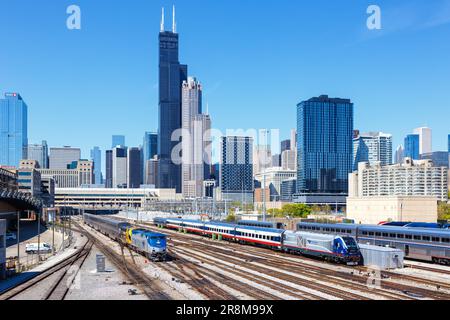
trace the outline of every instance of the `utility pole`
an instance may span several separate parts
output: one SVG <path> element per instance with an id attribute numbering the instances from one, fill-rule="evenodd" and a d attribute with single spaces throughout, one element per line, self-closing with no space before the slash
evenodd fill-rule
<path id="1" fill-rule="evenodd" d="M 20 273 L 21 268 L 20 263 L 20 211 L 17 211 L 17 264 L 18 272 Z"/>
<path id="2" fill-rule="evenodd" d="M 52 230 L 52 254 L 55 255 L 55 223 L 56 215 L 56 211 L 52 210 Z"/>
<path id="3" fill-rule="evenodd" d="M 40 227 L 41 209 L 39 209 L 38 212 L 38 263 L 40 263 L 40 250 L 41 252 L 40 243 Z"/>

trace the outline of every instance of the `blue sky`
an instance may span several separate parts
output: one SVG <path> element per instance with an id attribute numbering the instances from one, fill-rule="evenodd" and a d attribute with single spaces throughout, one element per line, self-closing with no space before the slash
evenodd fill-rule
<path id="1" fill-rule="evenodd" d="M 126 134 L 128 146 L 141 145 L 144 131 L 157 131 L 158 34 L 162 6 L 166 6 L 166 22 L 169 29 L 171 5 L 176 4 L 178 31 L 180 35 L 180 61 L 189 65 L 189 74 L 197 77 L 204 85 L 204 101 L 208 101 L 214 127 L 220 129 L 280 128 L 283 138 L 288 138 L 290 129 L 296 126 L 296 103 L 321 94 L 351 99 L 355 104 L 355 128 L 365 131 L 382 131 L 394 134 L 394 148 L 416 127 L 427 125 L 433 129 L 434 150 L 446 150 L 450 111 L 450 0 L 398 0 L 394 1 L 332 0 L 297 1 L 289 0 L 198 0 L 194 1 L 122 0 L 0 0 L 0 93 L 18 91 L 29 106 L 29 141 L 35 143 L 46 139 L 50 146 L 68 145 L 82 147 L 84 157 L 88 157 L 90 148 L 98 144 L 103 150 L 110 147 L 112 134 Z M 371 31 L 366 28 L 367 8 L 371 4 L 379 4 L 382 14 L 382 31 Z M 80 5 L 82 15 L 82 30 L 66 29 L 66 8 L 72 4 Z"/>

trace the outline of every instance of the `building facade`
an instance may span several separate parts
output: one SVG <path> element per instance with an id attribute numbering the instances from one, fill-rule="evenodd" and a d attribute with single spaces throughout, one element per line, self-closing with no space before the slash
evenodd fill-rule
<path id="1" fill-rule="evenodd" d="M 371 166 L 367 163 L 360 163 L 357 171 L 350 174 L 349 181 L 349 198 L 379 197 L 388 196 L 433 196 L 440 201 L 448 201 L 448 167 L 434 167 L 431 160 L 419 160 L 415 161 L 406 157 L 403 163 L 389 166 L 383 166 L 377 165 Z"/>
<path id="2" fill-rule="evenodd" d="M 128 179 L 127 172 L 128 172 L 127 149 L 122 147 L 115 147 L 112 151 L 112 188 L 126 188 L 128 183 Z"/>
<path id="3" fill-rule="evenodd" d="M 158 181 L 158 167 L 159 161 L 156 155 L 154 158 L 146 161 L 146 174 L 144 182 L 145 185 L 154 185 L 155 187 L 159 184 Z"/>
<path id="4" fill-rule="evenodd" d="M 297 170 L 297 152 L 294 150 L 287 150 L 283 152 L 281 158 L 282 158 L 281 163 L 281 167 L 285 170 Z"/>
<path id="5" fill-rule="evenodd" d="M 282 193 L 281 190 L 281 186 L 284 181 L 291 179 L 295 179 L 297 174 L 295 169 L 289 170 L 291 169 L 286 169 L 278 167 L 279 168 L 273 167 L 275 168 L 269 168 L 259 173 L 255 174 L 255 180 L 259 182 L 263 190 L 269 190 L 270 197 L 264 200 L 269 201 L 280 201 Z"/>
<path id="6" fill-rule="evenodd" d="M 404 150 L 403 145 L 399 145 L 396 150 L 395 155 L 395 164 L 398 164 L 403 162 L 404 156 Z"/>
<path id="7" fill-rule="evenodd" d="M 105 187 L 108 188 L 112 188 L 113 186 L 113 163 L 112 159 L 113 155 L 113 151 L 111 150 L 107 150 L 105 154 Z"/>
<path id="8" fill-rule="evenodd" d="M 414 129 L 413 133 L 419 135 L 419 154 L 430 153 L 433 151 L 432 148 L 432 131 L 430 128 L 426 127 L 422 127 L 420 128 Z"/>
<path id="9" fill-rule="evenodd" d="M 40 169 L 41 168 L 48 169 L 49 167 L 49 163 L 48 146 L 46 141 L 42 141 L 42 144 L 29 144 L 27 147 L 27 160 L 34 160 L 38 161 Z"/>
<path id="10" fill-rule="evenodd" d="M 17 171 L 18 178 L 17 183 L 18 181 L 18 188 L 19 192 L 21 192 L 33 197 L 40 197 L 41 193 L 41 175 L 39 171 L 38 172 L 39 165 L 38 161 L 34 160 L 21 160 L 19 165 L 19 169 Z"/>
<path id="11" fill-rule="evenodd" d="M 58 170 L 64 170 L 75 161 L 81 160 L 81 150 L 78 148 L 67 147 L 60 148 L 50 148 L 49 165 L 49 169 Z"/>
<path id="12" fill-rule="evenodd" d="M 404 157 L 406 158 L 410 158 L 414 160 L 419 160 L 420 156 L 420 136 L 417 134 L 411 134 L 406 136 L 405 141 Z"/>
<path id="13" fill-rule="evenodd" d="M 130 188 L 139 188 L 143 181 L 142 177 L 141 158 L 141 149 L 136 147 L 128 148 L 127 161 L 127 180 L 128 178 L 127 187 Z"/>
<path id="14" fill-rule="evenodd" d="M 177 130 L 181 129 L 181 88 L 183 81 L 187 81 L 188 67 L 179 63 L 179 35 L 177 34 L 174 20 L 172 31 L 166 31 L 164 27 L 164 11 L 163 13 L 159 38 L 159 120 L 158 143 L 158 152 L 160 160 L 159 167 L 159 183 L 161 188 L 175 188 L 179 194 L 182 190 L 181 179 L 181 166 L 173 162 L 172 152 L 180 140 L 172 141 L 172 134 Z"/>
<path id="15" fill-rule="evenodd" d="M 254 184 L 253 175 L 253 137 L 226 136 L 221 138 L 220 151 L 221 149 L 220 184 L 220 188 L 222 199 L 247 203 L 252 203 L 253 201 Z"/>
<path id="16" fill-rule="evenodd" d="M 281 195 L 280 200 L 283 202 L 291 202 L 293 201 L 293 197 L 296 192 L 297 179 L 295 178 L 289 178 L 291 179 L 284 180 L 281 184 Z"/>
<path id="17" fill-rule="evenodd" d="M 153 159 L 158 153 L 158 133 L 146 132 L 144 136 L 143 142 L 142 153 L 142 162 L 143 172 L 142 174 L 144 178 L 144 185 L 145 183 L 145 178 L 147 174 L 146 167 L 146 162 L 149 160 Z"/>
<path id="18" fill-rule="evenodd" d="M 355 138 L 353 140 L 353 170 L 357 170 L 359 162 L 368 162 L 372 165 L 379 162 L 382 165 L 392 165 L 392 135 L 381 132 L 370 132 L 360 134 Z"/>
<path id="19" fill-rule="evenodd" d="M 446 151 L 439 151 L 437 152 L 425 153 L 420 155 L 420 159 L 423 160 L 430 160 L 432 161 L 434 166 L 439 167 L 449 167 L 449 159 L 448 152 Z"/>
<path id="20" fill-rule="evenodd" d="M 298 135 L 298 169 L 297 190 L 298 194 L 335 193 L 348 193 L 348 175 L 352 170 L 353 146 L 352 142 L 353 132 L 353 103 L 348 99 L 332 98 L 325 95 L 299 103 L 297 107 Z"/>
<path id="21" fill-rule="evenodd" d="M 26 148 L 28 144 L 28 108 L 26 104 L 18 93 L 6 93 L 4 99 L 0 99 L 0 165 L 2 165 L 18 167 L 20 160 L 27 158 L 26 153 Z"/>
<path id="22" fill-rule="evenodd" d="M 94 168 L 94 184 L 95 184 L 99 185 L 103 183 L 102 166 L 102 162 L 101 151 L 99 147 L 94 147 L 91 151 L 91 161 L 93 162 Z"/>

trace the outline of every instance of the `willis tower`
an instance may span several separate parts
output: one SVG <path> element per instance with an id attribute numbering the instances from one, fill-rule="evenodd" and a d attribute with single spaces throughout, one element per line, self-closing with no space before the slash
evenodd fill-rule
<path id="1" fill-rule="evenodd" d="M 165 31 L 164 26 L 164 8 L 162 12 L 161 29 L 159 35 L 159 127 L 158 142 L 159 166 L 159 188 L 167 188 L 176 189 L 177 193 L 181 193 L 181 166 L 172 162 L 172 151 L 180 141 L 172 141 L 172 133 L 182 127 L 181 121 L 182 87 L 183 81 L 187 80 L 187 65 L 180 64 L 179 59 L 179 37 L 176 31 L 175 10 L 175 6 L 173 9 L 173 22 L 172 31 Z"/>

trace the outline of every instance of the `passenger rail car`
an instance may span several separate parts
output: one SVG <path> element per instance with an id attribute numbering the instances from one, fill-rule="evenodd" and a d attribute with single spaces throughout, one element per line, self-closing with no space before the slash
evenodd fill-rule
<path id="1" fill-rule="evenodd" d="M 241 226 L 260 227 L 265 228 L 280 229 L 284 229 L 285 227 L 283 223 L 277 222 L 269 222 L 257 221 L 242 220 L 237 222 L 237 224 Z"/>
<path id="2" fill-rule="evenodd" d="M 299 223 L 296 230 L 337 235 L 352 235 L 360 243 L 382 246 L 386 246 L 403 250 L 406 258 L 442 264 L 450 265 L 450 230 L 445 229 L 423 228 L 400 226 L 401 227 L 391 226 L 382 226 L 356 225 L 334 224 L 306 223 Z"/>
<path id="3" fill-rule="evenodd" d="M 85 213 L 83 216 L 85 224 L 86 224 L 116 241 L 121 241 L 125 236 L 125 231 L 132 226 L 128 223 L 100 216 L 88 214 Z"/>
<path id="4" fill-rule="evenodd" d="M 86 224 L 109 237 L 110 238 L 118 242 L 122 242 L 133 250 L 142 254 L 152 261 L 164 261 L 166 258 L 167 245 L 166 240 L 166 236 L 163 234 L 152 232 L 148 230 L 133 228 L 131 224 L 108 218 L 101 216 L 86 214 L 82 215 Z"/>
<path id="5" fill-rule="evenodd" d="M 299 254 L 316 257 L 329 261 L 354 265 L 358 264 L 363 260 L 358 246 L 354 238 L 350 236 L 340 237 L 341 236 L 319 235 L 312 233 L 285 231 L 278 229 L 257 227 L 215 222 L 204 222 L 196 220 L 170 219 L 157 218 L 153 220 L 155 225 L 162 228 L 167 228 L 214 238 L 224 239 L 242 244 L 247 244 L 261 246 L 280 251 Z"/>

